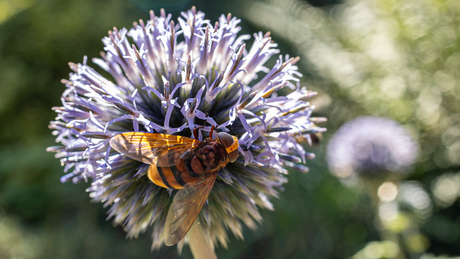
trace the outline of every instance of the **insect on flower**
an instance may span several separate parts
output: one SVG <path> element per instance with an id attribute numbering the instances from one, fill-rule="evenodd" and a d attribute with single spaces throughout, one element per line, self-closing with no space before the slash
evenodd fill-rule
<path id="1" fill-rule="evenodd" d="M 212 139 L 213 128 L 211 128 L 210 137 L 204 141 L 175 135 L 150 133 L 136 132 L 129 132 L 117 135 L 111 139 L 110 144 L 117 151 L 131 158 L 151 165 L 148 170 L 147 175 L 152 182 L 161 187 L 180 190 L 175 196 L 167 216 L 165 230 L 165 244 L 171 246 L 182 240 L 192 226 L 206 201 L 216 181 L 218 171 L 230 162 L 235 162 L 238 156 L 238 139 L 225 132 L 218 133 L 216 139 Z"/>
<path id="2" fill-rule="evenodd" d="M 326 129 L 316 126 L 326 119 L 311 116 L 315 106 L 307 101 L 317 93 L 301 85 L 297 63 L 300 58 L 281 55 L 269 32 L 241 35 L 240 19 L 229 14 L 223 15 L 214 23 L 206 19 L 204 13 L 193 8 L 181 13 L 176 22 L 163 9 L 158 13 L 150 12 L 150 20 L 135 22 L 132 28 L 113 28 L 103 40 L 104 48 L 100 58 L 84 58 L 82 64 L 70 63 L 71 72 L 68 79 L 62 81 L 67 87 L 62 96 L 62 106 L 53 108 L 57 113 L 57 118 L 49 124 L 59 145 L 48 148 L 61 160 L 65 173 L 60 181 L 77 183 L 85 181 L 91 184 L 87 191 L 94 202 L 102 202 L 108 209 L 108 218 L 125 230 L 129 238 L 134 238 L 150 229 L 152 235 L 152 249 L 177 243 L 179 249 L 191 239 L 183 238 L 196 220 L 212 245 L 228 246 L 228 232 L 242 240 L 244 226 L 254 230 L 263 219 L 258 209 L 275 210 L 270 198 L 278 197 L 287 179 L 288 168 L 307 173 L 306 160 L 314 158 L 314 154 L 305 150 L 306 144 L 316 144 L 314 137 Z M 266 61 L 277 56 L 273 66 L 267 67 Z M 98 67 L 91 67 L 91 61 Z"/>

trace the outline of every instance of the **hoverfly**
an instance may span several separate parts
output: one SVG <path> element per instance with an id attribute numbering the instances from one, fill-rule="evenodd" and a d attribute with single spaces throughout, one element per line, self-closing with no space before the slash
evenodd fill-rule
<path id="1" fill-rule="evenodd" d="M 110 141 L 111 147 L 120 153 L 134 159 L 150 165 L 148 169 L 147 176 L 152 182 L 161 187 L 179 190 L 175 196 L 168 212 L 165 226 L 164 241 L 167 246 L 171 246 L 182 240 L 194 223 L 206 201 L 213 187 L 217 177 L 218 171 L 229 163 L 235 162 L 239 154 L 238 149 L 239 145 L 236 137 L 224 132 L 218 132 L 216 140 L 212 139 L 213 127 L 208 138 L 202 141 L 182 136 L 155 133 L 133 132 L 122 133 L 113 137 Z"/>

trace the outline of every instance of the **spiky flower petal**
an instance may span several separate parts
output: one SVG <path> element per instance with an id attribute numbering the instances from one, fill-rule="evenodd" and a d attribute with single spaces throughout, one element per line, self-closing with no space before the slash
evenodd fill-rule
<path id="1" fill-rule="evenodd" d="M 130 237 L 134 237 L 151 227 L 153 231 L 153 248 L 159 248 L 163 242 L 163 228 L 171 198 L 171 191 L 155 185 L 145 176 L 148 166 L 111 150 L 108 143 L 113 136 L 124 132 L 137 131 L 175 134 L 193 138 L 193 130 L 198 129 L 199 139 L 207 138 L 212 125 L 219 131 L 225 131 L 238 138 L 240 155 L 237 161 L 222 169 L 207 202 L 199 216 L 212 240 L 226 246 L 228 238 L 225 229 L 230 229 L 236 236 L 242 238 L 242 223 L 253 229 L 261 219 L 258 208 L 274 209 L 268 198 L 275 197 L 285 181 L 286 165 L 291 166 L 312 156 L 295 140 L 297 136 L 314 129 L 323 131 L 309 120 L 313 108 L 305 100 L 314 95 L 311 91 L 299 87 L 298 79 L 301 75 L 295 65 L 298 59 L 280 56 L 271 70 L 263 66 L 266 61 L 279 52 L 268 34 L 254 34 L 254 42 L 248 51 L 244 41 L 251 38 L 247 35 L 238 36 L 240 20 L 230 15 L 221 17 L 214 26 L 204 18 L 204 13 L 191 9 L 181 15 L 176 24 L 162 9 L 159 17 L 150 12 L 150 19 L 145 23 L 141 20 L 130 29 L 114 29 L 102 40 L 105 46 L 100 58 L 92 61 L 105 71 L 97 71 L 88 65 L 86 56 L 82 64 L 70 64 L 71 69 L 70 80 L 62 80 L 67 88 L 62 97 L 63 106 L 54 108 L 58 115 L 50 126 L 62 146 L 49 148 L 61 161 L 67 174 L 61 178 L 62 183 L 71 180 L 75 183 L 83 180 L 91 182 L 91 187 L 87 190 L 94 201 L 101 202 L 109 209 L 109 216 L 117 224 L 122 224 Z M 286 87 L 292 88 L 291 93 L 285 96 L 278 95 L 277 91 Z"/>

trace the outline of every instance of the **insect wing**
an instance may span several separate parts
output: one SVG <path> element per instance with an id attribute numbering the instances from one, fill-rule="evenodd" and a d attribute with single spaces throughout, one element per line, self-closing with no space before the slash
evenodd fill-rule
<path id="1" fill-rule="evenodd" d="M 172 246 L 182 240 L 194 223 L 206 201 L 214 185 L 217 175 L 217 173 L 202 182 L 189 188 L 179 190 L 174 199 L 168 213 L 165 226 L 164 241 L 167 246 Z"/>
<path id="2" fill-rule="evenodd" d="M 197 145 L 199 142 L 198 140 L 176 135 L 136 132 L 128 132 L 114 136 L 110 141 L 111 147 L 117 151 L 131 158 L 147 164 L 155 163 L 159 166 L 166 167 L 175 165 L 178 161 L 177 157 L 182 153 Z"/>

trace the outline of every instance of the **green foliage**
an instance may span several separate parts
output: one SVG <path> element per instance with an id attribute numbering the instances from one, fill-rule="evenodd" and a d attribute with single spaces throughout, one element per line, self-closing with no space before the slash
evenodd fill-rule
<path id="1" fill-rule="evenodd" d="M 460 40 L 460 7 L 458 1 L 412 0 L 395 1 L 377 0 L 356 0 L 320 9 L 298 0 L 222 2 L 202 1 L 189 1 L 187 8 L 193 5 L 206 13 L 210 20 L 216 20 L 220 14 L 230 12 L 243 19 L 245 33 L 270 30 L 275 41 L 280 43 L 283 53 L 299 54 L 304 75 L 302 84 L 320 93 L 313 102 L 317 107 L 315 116 L 326 116 L 330 122 L 320 125 L 329 128 L 321 145 L 309 149 L 318 155 L 315 161 L 309 161 L 310 173 L 290 172 L 289 181 L 279 199 L 273 201 L 275 211 L 261 211 L 264 221 L 256 231 L 245 229 L 244 242 L 231 237 L 229 249 L 217 248 L 218 258 L 341 258 L 366 255 L 392 256 L 394 245 L 384 240 L 375 224 L 375 203 L 364 192 L 362 186 L 348 188 L 328 173 L 325 155 L 328 140 L 338 127 L 350 119 L 365 114 L 388 116 L 402 123 L 419 143 L 422 153 L 409 180 L 414 180 L 429 192 L 434 205 L 432 214 L 424 218 L 410 211 L 403 213 L 392 223 L 404 226 L 399 232 L 406 234 L 402 248 L 413 258 L 434 258 L 427 254 L 460 256 L 460 208 L 458 200 L 460 185 L 458 178 L 460 155 Z M 106 220 L 106 210 L 99 204 L 92 204 L 85 190 L 89 184 L 60 184 L 63 169 L 51 153 L 45 153 L 46 147 L 55 144 L 47 124 L 56 116 L 50 107 L 60 105 L 60 97 L 64 88 L 59 79 L 68 77 L 68 62 L 81 62 L 83 56 L 96 57 L 102 49 L 101 39 L 113 26 L 128 27 L 140 18 L 147 19 L 148 15 L 128 0 L 102 1 L 33 0 L 16 2 L 1 0 L 0 5 L 0 164 L 0 258 L 178 258 L 175 248 L 165 248 L 151 253 L 149 232 L 134 240 L 125 239 L 126 233 Z M 184 248 L 182 258 L 191 258 L 189 250 Z"/>
<path id="2" fill-rule="evenodd" d="M 403 124 L 418 142 L 421 148 L 421 154 L 409 179 L 431 192 L 431 196 L 435 204 L 433 214 L 428 213 L 420 218 L 421 214 L 413 215 L 400 211 L 395 219 L 383 218 L 383 228 L 371 223 L 368 227 L 379 230 L 381 239 L 392 241 L 405 255 L 415 259 L 427 250 L 437 254 L 459 255 L 457 245 L 460 241 L 458 237 L 459 209 L 458 204 L 460 147 L 459 114 L 460 109 L 459 74 L 460 55 L 459 34 L 459 1 L 414 1 L 352 0 L 324 9 L 315 8 L 301 0 L 275 1 L 256 1 L 248 3 L 243 16 L 264 30 L 271 30 L 274 38 L 280 37 L 297 52 L 303 63 L 305 77 L 303 83 L 320 93 L 315 101 L 319 115 L 329 118 L 325 140 L 341 125 L 352 118 L 362 115 L 375 115 L 393 118 Z M 384 243 L 371 243 L 377 237 L 366 235 L 367 244 L 355 257 L 360 258 L 394 257 L 385 254 Z M 376 217 L 377 212 L 371 211 L 372 215 L 366 222 Z M 399 243 L 392 240 L 391 236 L 401 239 Z M 364 186 L 354 186 L 356 193 Z M 321 184 L 331 185 L 330 181 L 321 181 Z M 357 208 L 352 208 L 355 213 L 362 214 Z M 375 194 L 378 185 L 371 188 Z M 357 215 L 348 215 L 353 218 L 358 219 Z M 374 206 L 384 202 L 373 202 Z M 383 253 L 369 253 L 375 250 Z M 402 181 L 401 186 L 409 182 Z M 321 171 L 326 174 L 324 166 Z"/>

